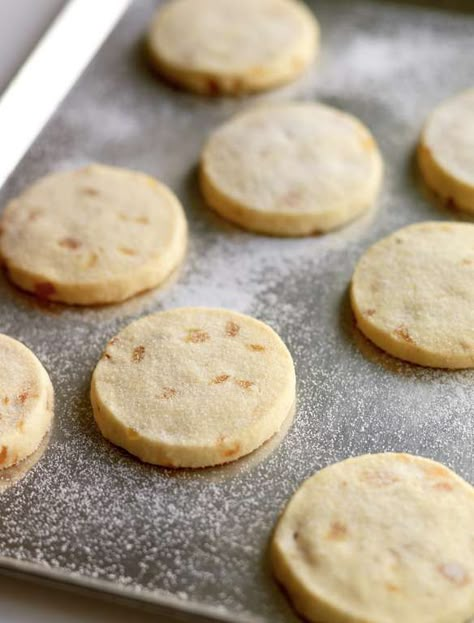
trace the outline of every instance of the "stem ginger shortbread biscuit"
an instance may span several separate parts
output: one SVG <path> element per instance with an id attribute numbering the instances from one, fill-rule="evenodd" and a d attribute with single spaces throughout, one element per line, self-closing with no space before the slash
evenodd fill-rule
<path id="1" fill-rule="evenodd" d="M 427 185 L 439 195 L 442 199 L 467 212 L 474 213 L 474 89 L 470 89 L 444 102 L 435 109 L 428 118 L 422 133 L 418 149 L 418 159 L 420 168 Z"/>
<path id="2" fill-rule="evenodd" d="M 289 502 L 276 528 L 271 545 L 272 564 L 277 578 L 286 589 L 296 609 L 310 621 L 321 623 L 467 623 L 474 614 L 474 488 L 440 463 L 412 455 L 388 453 L 362 456 L 329 466 L 305 481 Z"/>
<path id="3" fill-rule="evenodd" d="M 314 59 L 319 43 L 319 27 L 315 18 L 302 2 L 295 0 L 172 0 L 160 8 L 153 21 L 148 36 L 148 45 L 152 61 L 159 72 L 171 81 L 190 90 L 209 95 L 224 94 L 236 94 L 264 90 L 292 80 L 298 76 Z"/>
<path id="4" fill-rule="evenodd" d="M 298 236 L 330 231 L 354 219 L 374 203 L 382 178 L 382 159 L 371 133 L 355 118 L 334 108 L 312 103 L 289 103 L 291 104 L 259 107 L 240 115 L 216 130 L 211 136 L 204 149 L 201 160 L 201 188 L 207 203 L 222 216 L 247 229 L 260 233 L 284 236 Z"/>
<path id="5" fill-rule="evenodd" d="M 403 228 L 373 245 L 361 258 L 354 272 L 351 289 L 351 301 L 358 327 L 374 344 L 394 356 L 424 366 L 447 368 L 474 368 L 474 224 L 443 222 L 425 222 Z"/>
<path id="6" fill-rule="evenodd" d="M 132 323 L 111 340 L 94 372 L 91 387 L 91 398 L 97 424 L 105 437 L 146 462 L 173 467 L 206 467 L 233 461 L 255 450 L 276 433 L 290 412 L 295 400 L 295 374 L 292 358 L 283 342 L 270 327 L 250 317 L 225 309 L 181 308 L 150 315 Z"/>
<path id="7" fill-rule="evenodd" d="M 53 416 L 53 388 L 48 374 L 37 358 L 28 348 L 18 341 L 0 333 L 0 470 L 16 464 L 29 456 L 37 449 L 50 427 Z"/>
<path id="8" fill-rule="evenodd" d="M 185 252 L 187 236 L 187 225 L 181 205 L 173 194 L 163 185 L 145 174 L 101 165 L 91 165 L 77 170 L 58 173 L 40 179 L 7 206 L 1 220 L 0 253 L 11 280 L 21 288 L 49 300 L 82 305 L 118 302 L 159 284 L 177 267 Z"/>

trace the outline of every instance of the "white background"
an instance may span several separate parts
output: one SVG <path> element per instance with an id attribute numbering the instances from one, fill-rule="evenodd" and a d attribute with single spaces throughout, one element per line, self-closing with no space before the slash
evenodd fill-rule
<path id="1" fill-rule="evenodd" d="M 20 65 L 25 59 L 60 8 L 65 4 L 65 0 L 0 0 L 0 93 L 1 93 Z"/>
<path id="2" fill-rule="evenodd" d="M 55 590 L 15 579 L 11 579 L 0 576 L 0 623 L 109 623 L 158 623 L 165 623 L 162 618 L 158 618 L 148 614 L 103 601 L 81 596 L 64 591 Z"/>

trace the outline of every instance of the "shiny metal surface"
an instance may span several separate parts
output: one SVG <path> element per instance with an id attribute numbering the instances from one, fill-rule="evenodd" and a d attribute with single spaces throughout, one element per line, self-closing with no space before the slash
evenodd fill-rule
<path id="1" fill-rule="evenodd" d="M 0 490 L 0 565 L 11 572 L 23 572 L 152 604 L 160 612 L 178 609 L 177 620 L 207 620 L 288 622 L 296 620 L 285 597 L 272 580 L 267 561 L 267 543 L 279 512 L 300 483 L 320 467 L 355 454 L 401 449 L 440 460 L 474 483 L 472 402 L 474 398 L 474 373 L 427 370 L 396 361 L 369 344 L 353 327 L 346 291 L 356 259 L 372 243 L 400 226 L 420 220 L 460 218 L 436 205 L 422 189 L 413 168 L 413 150 L 424 116 L 442 99 L 471 85 L 474 74 L 474 14 L 467 3 L 390 2 L 362 0 L 310 1 L 322 25 L 323 49 L 318 65 L 298 83 L 262 96 L 236 100 L 207 100 L 174 90 L 153 77 L 142 57 L 142 36 L 156 2 L 137 0 L 2 191 L 2 203 L 45 172 L 94 160 L 148 171 L 173 187 L 184 203 L 190 223 L 191 242 L 184 268 L 164 287 L 118 306 L 82 310 L 54 305 L 42 306 L 0 279 L 0 330 L 22 340 L 38 354 L 50 373 L 56 390 L 56 419 L 49 443 L 37 464 L 23 478 Z M 88 397 L 89 378 L 106 341 L 133 318 L 155 310 L 188 304 L 232 307 L 265 320 L 280 333 L 294 356 L 298 378 L 297 413 L 288 433 L 237 464 L 211 470 L 174 472 L 142 464 L 102 439 L 94 423 Z M 195 165 L 208 132 L 231 115 L 258 101 L 318 99 L 356 114 L 373 130 L 387 163 L 384 186 L 376 209 L 350 226 L 329 235 L 298 240 L 269 239 L 242 232 L 207 211 L 198 194 Z"/>

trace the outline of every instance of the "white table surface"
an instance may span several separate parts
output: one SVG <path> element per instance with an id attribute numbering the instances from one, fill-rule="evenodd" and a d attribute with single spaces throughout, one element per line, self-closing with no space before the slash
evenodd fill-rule
<path id="1" fill-rule="evenodd" d="M 0 576 L 0 623 L 108 623 L 149 623 L 158 621 L 166 623 L 163 619 L 125 607 L 59 590 L 55 590 L 19 580 Z M 0 95 L 60 9 L 65 4 L 65 0 L 0 0 Z M 96 2 L 101 0 L 90 0 Z"/>
<path id="2" fill-rule="evenodd" d="M 152 615 L 119 605 L 59 590 L 54 590 L 16 579 L 5 578 L 0 576 L 0 623 L 133 623 L 150 623 L 159 621 L 165 623 L 163 619 Z"/>
<path id="3" fill-rule="evenodd" d="M 38 40 L 45 31 L 54 17 L 65 4 L 65 0 L 0 0 L 0 94 L 19 67 L 27 57 Z"/>

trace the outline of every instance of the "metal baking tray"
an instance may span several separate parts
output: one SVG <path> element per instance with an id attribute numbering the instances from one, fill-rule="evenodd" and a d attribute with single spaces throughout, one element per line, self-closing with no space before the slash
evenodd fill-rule
<path id="1" fill-rule="evenodd" d="M 429 370 L 394 360 L 370 344 L 354 328 L 346 294 L 356 260 L 370 244 L 399 227 L 415 221 L 460 218 L 433 202 L 418 182 L 412 153 L 425 116 L 442 99 L 472 85 L 474 73 L 474 7 L 472 2 L 392 2 L 380 0 L 324 0 L 309 2 L 322 26 L 322 53 L 316 66 L 297 83 L 264 95 L 238 99 L 205 99 L 176 90 L 159 81 L 148 68 L 143 53 L 143 36 L 157 1 L 136 0 L 1 192 L 2 204 L 43 173 L 95 161 L 144 170 L 171 185 L 184 203 L 190 225 L 190 250 L 181 271 L 163 287 L 116 306 L 82 309 L 40 304 L 0 279 L 0 330 L 27 343 L 50 371 L 56 392 L 56 420 L 37 463 L 24 475 L 21 468 L 9 474 L 0 494 L 0 566 L 4 572 L 23 573 L 133 600 L 186 621 L 210 620 L 284 623 L 298 620 L 272 578 L 267 559 L 268 541 L 280 510 L 302 481 L 324 465 L 358 454 L 394 450 L 418 453 L 446 463 L 474 483 L 473 371 Z M 105 441 L 94 424 L 88 394 L 91 373 L 107 340 L 132 319 L 151 312 L 183 305 L 224 306 L 254 315 L 277 329 L 294 356 L 298 380 L 297 409 L 289 430 L 246 459 L 224 467 L 198 471 L 172 471 L 143 464 Z M 257 101 L 321 100 L 355 114 L 372 129 L 380 145 L 386 166 L 384 186 L 375 210 L 342 230 L 324 236 L 290 240 L 254 236 L 229 225 L 205 208 L 198 191 L 195 171 L 201 147 L 212 128 Z"/>

